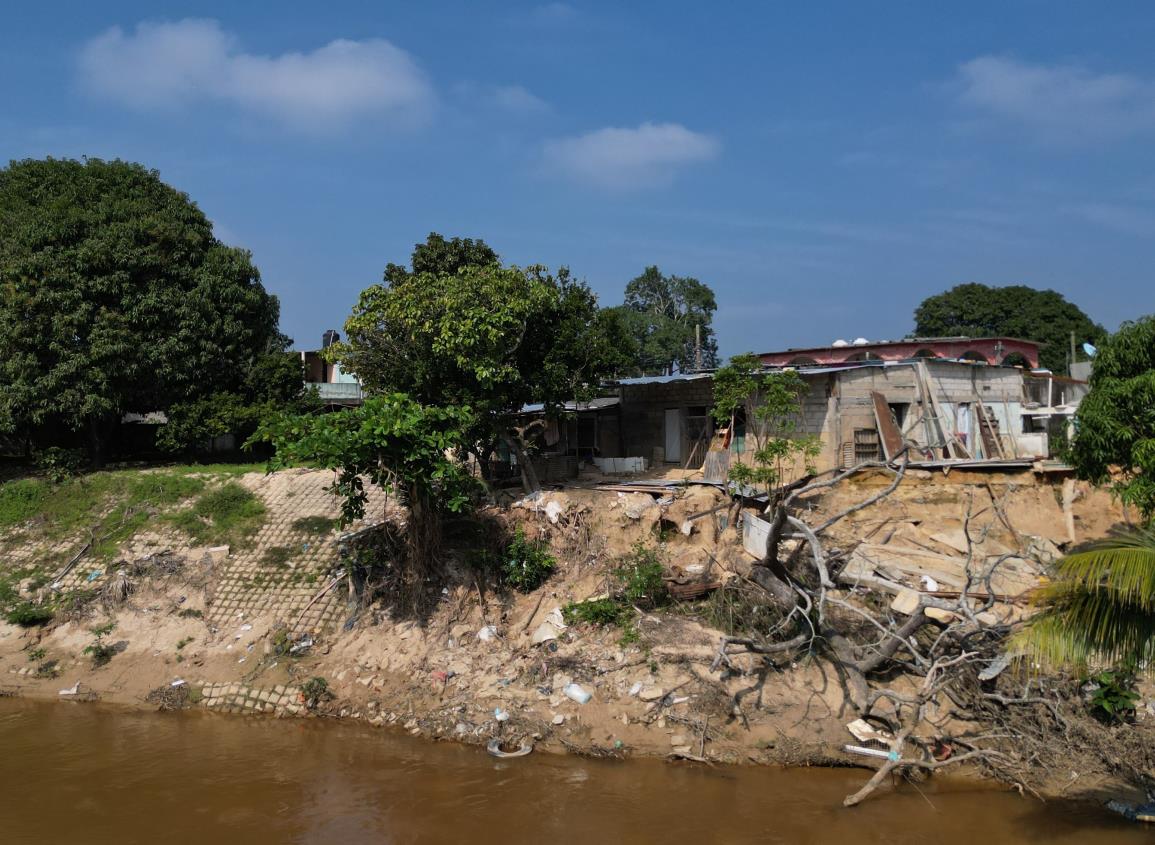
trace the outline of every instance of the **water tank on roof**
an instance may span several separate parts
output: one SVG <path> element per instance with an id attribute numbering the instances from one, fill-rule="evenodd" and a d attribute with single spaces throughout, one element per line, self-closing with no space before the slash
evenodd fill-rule
<path id="1" fill-rule="evenodd" d="M 845 347 L 850 345 L 846 340 L 842 339 L 838 339 L 832 343 L 832 347 L 838 348 Z"/>
<path id="2" fill-rule="evenodd" d="M 331 346 L 340 340 L 340 336 L 337 331 L 330 329 L 323 332 L 322 345 L 323 349 Z"/>
<path id="3" fill-rule="evenodd" d="M 853 346 L 861 346 L 869 344 L 869 342 L 866 338 L 862 337 L 857 337 L 853 342 Z"/>

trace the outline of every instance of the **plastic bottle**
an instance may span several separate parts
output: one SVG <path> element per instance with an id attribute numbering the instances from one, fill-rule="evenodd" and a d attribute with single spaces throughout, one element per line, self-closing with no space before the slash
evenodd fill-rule
<path id="1" fill-rule="evenodd" d="M 580 704 L 585 704 L 592 698 L 591 693 L 585 690 L 579 685 L 575 683 L 569 683 L 563 690 L 563 694 L 572 700 Z"/>

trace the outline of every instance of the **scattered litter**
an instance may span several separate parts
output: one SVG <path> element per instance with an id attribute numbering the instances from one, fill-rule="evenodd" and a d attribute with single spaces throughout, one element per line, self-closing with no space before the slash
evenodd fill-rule
<path id="1" fill-rule="evenodd" d="M 485 642 L 491 641 L 497 637 L 497 630 L 495 626 L 491 625 L 486 625 L 477 632 L 477 637 L 480 641 Z"/>
<path id="2" fill-rule="evenodd" d="M 560 632 L 554 625 L 547 621 L 537 627 L 531 637 L 532 644 L 536 645 L 557 639 Z"/>
<path id="3" fill-rule="evenodd" d="M 990 663 L 986 668 L 979 672 L 978 677 L 979 681 L 986 681 L 994 679 L 1004 671 L 1010 664 L 1012 656 L 1008 654 L 1003 654 Z"/>
<path id="4" fill-rule="evenodd" d="M 631 687 L 628 694 L 631 696 L 637 696 L 641 691 L 643 687 L 643 682 L 638 681 Z"/>
<path id="5" fill-rule="evenodd" d="M 315 644 L 312 638 L 305 637 L 289 648 L 289 654 L 294 654 L 302 652 L 310 648 Z"/>
<path id="6" fill-rule="evenodd" d="M 550 500 L 545 506 L 544 510 L 548 520 L 552 524 L 557 524 L 560 516 L 564 510 L 564 506 L 556 500 Z"/>
<path id="7" fill-rule="evenodd" d="M 252 624 L 247 623 L 243 625 L 242 625 L 240 629 L 242 632 L 245 631 L 249 631 L 253 628 Z"/>
<path id="8" fill-rule="evenodd" d="M 103 570 L 96 569 L 98 570 L 92 570 L 87 577 L 86 581 L 90 583 L 94 581 L 99 578 L 103 574 Z"/>
<path id="9" fill-rule="evenodd" d="M 552 719 L 552 724 L 560 726 L 565 723 L 565 716 L 561 714 L 555 714 Z"/>
<path id="10" fill-rule="evenodd" d="M 556 607 L 548 612 L 544 620 L 560 632 L 566 630 L 568 627 L 564 621 L 563 613 L 561 607 Z"/>
<path id="11" fill-rule="evenodd" d="M 183 679 L 178 678 L 171 682 L 170 687 L 178 687 L 186 685 L 187 681 Z"/>
<path id="12" fill-rule="evenodd" d="M 509 720 L 510 717 L 509 712 L 498 706 L 494 711 L 494 718 L 499 722 L 504 722 Z"/>
<path id="13" fill-rule="evenodd" d="M 860 718 L 849 723 L 845 726 L 851 734 L 858 740 L 862 742 L 874 741 L 887 744 L 891 744 L 894 738 L 892 734 L 882 729 L 877 728 Z"/>
<path id="14" fill-rule="evenodd" d="M 1155 823 L 1155 802 L 1137 806 L 1118 800 L 1112 800 L 1106 803 L 1107 808 L 1119 814 L 1132 821 Z"/>
<path id="15" fill-rule="evenodd" d="M 565 696 L 578 703 L 583 705 L 590 701 L 592 695 L 578 684 L 574 683 L 570 683 L 564 687 L 563 692 Z"/>
<path id="16" fill-rule="evenodd" d="M 63 696 L 66 695 L 75 695 L 79 693 L 81 685 L 79 681 L 71 687 L 60 690 L 58 694 Z"/>
<path id="17" fill-rule="evenodd" d="M 929 592 L 937 592 L 940 588 L 938 582 L 928 575 L 921 575 L 921 582 L 924 589 Z"/>
<path id="18" fill-rule="evenodd" d="M 502 747 L 502 741 L 498 738 L 492 738 L 487 745 L 487 750 L 490 755 L 500 758 L 513 758 L 527 756 L 532 750 L 532 745 L 522 742 L 516 751 L 505 751 Z"/>
<path id="19" fill-rule="evenodd" d="M 897 752 L 884 750 L 875 748 L 870 748 L 852 745 L 845 745 L 844 749 L 846 752 L 889 760 L 896 763 L 899 759 Z"/>

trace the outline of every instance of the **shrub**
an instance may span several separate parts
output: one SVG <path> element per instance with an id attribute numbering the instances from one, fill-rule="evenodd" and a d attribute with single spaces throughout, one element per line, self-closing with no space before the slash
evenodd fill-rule
<path id="1" fill-rule="evenodd" d="M 10 608 L 5 617 L 8 623 L 24 627 L 33 627 L 43 625 L 50 621 L 54 615 L 53 609 L 43 605 L 38 605 L 28 601 L 21 601 Z"/>
<path id="2" fill-rule="evenodd" d="M 545 541 L 532 541 L 527 539 L 520 526 L 515 532 L 513 540 L 505 549 L 502 555 L 500 577 L 504 584 L 518 591 L 528 593 L 539 587 L 546 581 L 556 568 L 556 562 Z"/>
<path id="3" fill-rule="evenodd" d="M 616 594 L 627 604 L 648 607 L 655 607 L 667 602 L 668 592 L 663 577 L 664 569 L 657 551 L 646 547 L 639 541 L 629 554 L 621 558 L 612 573 L 616 588 Z"/>
<path id="4" fill-rule="evenodd" d="M 307 709 L 314 710 L 321 702 L 331 700 L 335 697 L 325 679 L 321 677 L 312 677 L 301 686 L 301 692 Z"/>
<path id="5" fill-rule="evenodd" d="M 1135 679 L 1131 673 L 1121 670 L 1110 670 L 1099 673 L 1090 679 L 1096 686 L 1090 697 L 1089 705 L 1092 716 L 1108 724 L 1126 720 L 1133 715 L 1140 697 L 1135 688 Z"/>
<path id="6" fill-rule="evenodd" d="M 117 653 L 115 647 L 104 642 L 104 638 L 115 628 L 115 622 L 110 622 L 90 630 L 95 636 L 95 640 L 83 650 L 83 654 L 91 657 L 93 668 L 99 668 L 109 663 L 113 656 Z"/>
<path id="7" fill-rule="evenodd" d="M 570 603 L 563 607 L 563 617 L 567 624 L 585 623 L 602 626 L 621 625 L 631 620 L 634 612 L 632 608 L 613 598 L 607 597 L 577 603 Z"/>
<path id="8" fill-rule="evenodd" d="M 80 474 L 85 466 L 85 458 L 82 450 L 68 449 L 53 446 L 38 452 L 34 458 L 35 465 L 53 484 L 59 484 Z"/>

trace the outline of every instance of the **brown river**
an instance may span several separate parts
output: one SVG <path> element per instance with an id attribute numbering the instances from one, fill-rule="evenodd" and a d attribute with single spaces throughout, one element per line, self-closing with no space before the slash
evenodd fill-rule
<path id="1" fill-rule="evenodd" d="M 176 843 L 264 845 L 268 843 L 467 843 L 473 845 L 524 843 L 838 843 L 960 843 L 1070 843 L 1112 845 L 1155 842 L 1152 832 L 1092 808 L 1027 800 L 1005 792 L 946 780 L 876 796 L 856 809 L 842 809 L 840 800 L 864 781 L 863 770 L 789 770 L 672 765 L 654 761 L 597 761 L 543 754 L 498 761 L 479 749 L 427 742 L 389 731 L 323 722 L 137 712 L 101 706 L 0 699 L 0 844 L 9 845 Z"/>

